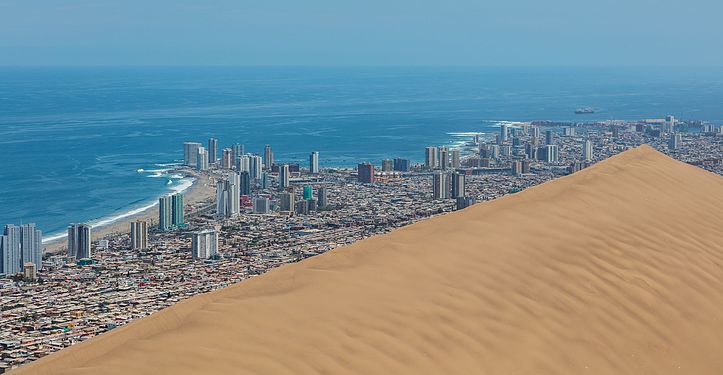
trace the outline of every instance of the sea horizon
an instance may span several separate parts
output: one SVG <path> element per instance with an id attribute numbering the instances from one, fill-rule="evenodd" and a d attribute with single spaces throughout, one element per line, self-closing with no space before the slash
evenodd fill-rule
<path id="1" fill-rule="evenodd" d="M 723 123 L 723 69 L 641 68 L 499 67 L 237 67 L 0 67 L 0 143 L 16 162 L 0 171 L 0 223 L 35 222 L 46 235 L 46 242 L 62 235 L 70 222 L 108 223 L 152 204 L 184 181 L 162 171 L 182 158 L 183 141 L 205 142 L 212 137 L 219 139 L 219 149 L 241 142 L 248 152 L 262 154 L 264 145 L 271 144 L 277 161 L 305 164 L 310 151 L 319 151 L 321 167 L 352 167 L 363 160 L 379 165 L 382 159 L 399 157 L 421 162 L 426 145 L 458 145 L 470 139 L 473 134 L 493 134 L 501 122 L 631 120 L 672 116 Z M 574 112 L 578 107 L 593 107 L 595 114 L 577 116 Z"/>

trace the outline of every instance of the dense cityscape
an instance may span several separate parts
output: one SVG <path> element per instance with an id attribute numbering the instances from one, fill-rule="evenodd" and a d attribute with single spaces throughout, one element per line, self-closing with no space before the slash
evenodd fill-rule
<path id="1" fill-rule="evenodd" d="M 432 146 L 420 151 L 423 163 L 397 158 L 360 163 L 354 168 L 326 168 L 320 164 L 320 152 L 310 151 L 308 164 L 275 162 L 272 147 L 266 144 L 263 155 L 248 154 L 240 143 L 219 150 L 219 140 L 211 138 L 207 143 L 185 142 L 183 160 L 177 171 L 215 185 L 215 198 L 193 203 L 184 202 L 184 194 L 179 193 L 159 198 L 157 219 L 131 221 L 127 233 L 94 240 L 89 223 L 69 224 L 67 246 L 61 251 L 43 251 L 42 234 L 34 224 L 7 225 L 0 240 L 0 314 L 0 373 L 153 313 L 193 295 L 219 289 L 287 263 L 295 262 L 423 219 L 510 194 L 583 169 L 632 147 L 646 143 L 677 159 L 723 175 L 723 127 L 700 121 L 681 121 L 671 116 L 661 119 L 575 123 L 540 121 L 510 125 L 502 124 L 497 135 L 475 135 L 458 148 Z"/>

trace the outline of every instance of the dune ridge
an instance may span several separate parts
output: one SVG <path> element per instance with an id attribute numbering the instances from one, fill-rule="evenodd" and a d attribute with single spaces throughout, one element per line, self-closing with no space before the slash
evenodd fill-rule
<path id="1" fill-rule="evenodd" d="M 645 145 L 610 158 L 582 171 L 469 209 L 430 219 L 292 265 L 288 265 L 224 289 L 191 298 L 155 314 L 12 371 L 11 375 L 34 374 L 619 374 L 723 374 L 723 177 L 669 158 Z"/>

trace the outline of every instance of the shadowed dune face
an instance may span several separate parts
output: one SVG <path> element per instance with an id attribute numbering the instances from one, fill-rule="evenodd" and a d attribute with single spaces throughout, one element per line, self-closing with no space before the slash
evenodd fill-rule
<path id="1" fill-rule="evenodd" d="M 20 368 L 13 375 L 32 374 L 566 374 L 723 374 L 723 178 L 671 159 L 645 146 L 626 152 L 576 174 L 455 213 L 425 221 L 294 264 L 213 293 L 198 296 L 143 319 Z"/>

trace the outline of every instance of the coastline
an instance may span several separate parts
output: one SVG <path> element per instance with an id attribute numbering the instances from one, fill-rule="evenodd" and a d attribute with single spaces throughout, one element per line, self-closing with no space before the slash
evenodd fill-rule
<path id="1" fill-rule="evenodd" d="M 139 211 L 105 224 L 101 220 L 101 224 L 92 228 L 92 240 L 95 241 L 111 236 L 126 234 L 130 232 L 130 222 L 137 220 L 146 220 L 151 227 L 156 226 L 158 219 L 158 203 L 157 201 L 145 207 L 141 207 Z M 212 198 L 215 194 L 214 185 L 210 183 L 210 176 L 203 174 L 199 174 L 192 171 L 183 170 L 185 177 L 194 179 L 189 187 L 178 192 L 184 193 L 184 204 L 187 206 L 194 205 Z M 67 236 L 63 236 L 43 244 L 44 253 L 55 253 L 67 249 Z M 185 215 L 190 214 L 191 210 L 187 210 Z"/>

